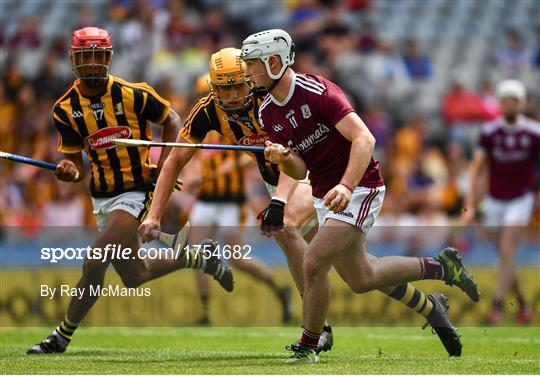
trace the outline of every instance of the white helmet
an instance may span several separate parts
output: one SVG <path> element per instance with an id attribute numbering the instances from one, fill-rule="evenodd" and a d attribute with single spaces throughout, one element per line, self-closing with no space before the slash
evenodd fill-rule
<path id="1" fill-rule="evenodd" d="M 250 35 L 242 42 L 241 57 L 243 60 L 254 59 L 260 59 L 264 62 L 268 76 L 276 81 L 281 78 L 288 66 L 293 65 L 295 56 L 294 45 L 290 36 L 286 31 L 279 29 L 270 29 Z M 277 55 L 281 58 L 282 66 L 280 72 L 276 75 L 271 72 L 268 62 L 269 56 Z"/>
<path id="2" fill-rule="evenodd" d="M 508 97 L 515 98 L 519 100 L 520 102 L 524 102 L 526 98 L 526 90 L 524 86 L 520 81 L 513 79 L 509 79 L 500 82 L 497 86 L 496 93 L 497 97 L 500 99 Z"/>

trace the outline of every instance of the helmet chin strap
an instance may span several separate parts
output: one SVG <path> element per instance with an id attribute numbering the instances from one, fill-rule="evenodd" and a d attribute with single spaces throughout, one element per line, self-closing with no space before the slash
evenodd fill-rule
<path id="1" fill-rule="evenodd" d="M 261 86 L 253 87 L 251 90 L 254 96 L 261 98 L 265 97 L 268 94 L 275 88 L 280 81 L 284 75 L 288 67 L 288 65 L 277 78 L 273 79 L 271 85 L 268 87 Z"/>

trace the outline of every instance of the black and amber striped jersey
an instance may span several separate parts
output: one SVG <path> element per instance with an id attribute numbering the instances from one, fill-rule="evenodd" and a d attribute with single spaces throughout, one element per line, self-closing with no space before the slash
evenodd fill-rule
<path id="1" fill-rule="evenodd" d="M 209 202 L 234 202 L 241 203 L 245 202 L 243 179 L 242 154 L 234 151 L 218 150 L 201 150 L 201 178 L 199 190 L 197 197 L 199 200 Z M 220 144 L 224 144 L 224 138 L 215 132 L 211 132 L 204 140 L 205 143 Z"/>
<path id="2" fill-rule="evenodd" d="M 195 143 L 201 142 L 209 132 L 213 130 L 224 136 L 226 140 L 233 144 L 251 146 L 264 146 L 265 141 L 269 139 L 266 132 L 262 128 L 257 119 L 258 110 L 261 103 L 260 100 L 252 99 L 254 105 L 243 113 L 235 114 L 228 114 L 216 105 L 211 94 L 200 99 L 191 111 L 180 133 L 185 140 Z M 248 153 L 256 161 L 264 181 L 272 185 L 277 185 L 279 176 L 279 170 L 277 166 L 265 160 L 263 153 Z"/>
<path id="3" fill-rule="evenodd" d="M 127 191 L 141 190 L 146 191 L 152 189 L 156 167 L 151 163 L 149 148 L 133 148 L 117 147 L 113 141 L 117 138 L 129 138 L 147 140 L 152 140 L 152 132 L 149 122 L 160 123 L 169 115 L 170 103 L 162 98 L 147 83 L 131 83 L 110 75 L 105 93 L 99 96 L 84 97 L 79 90 L 80 80 L 75 81 L 71 88 L 55 103 L 53 110 L 54 123 L 59 133 L 58 151 L 65 153 L 78 153 L 84 150 L 91 164 L 90 189 L 93 197 L 111 197 Z"/>

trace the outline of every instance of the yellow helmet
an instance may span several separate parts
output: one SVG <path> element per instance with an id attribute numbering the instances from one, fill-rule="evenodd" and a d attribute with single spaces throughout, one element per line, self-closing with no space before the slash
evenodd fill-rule
<path id="1" fill-rule="evenodd" d="M 234 48 L 225 48 L 211 55 L 209 66 L 209 79 L 212 95 L 221 109 L 228 113 L 240 112 L 248 108 L 251 104 L 251 95 L 250 88 L 245 76 L 245 63 L 240 57 L 241 50 Z M 225 98 L 222 96 L 229 96 L 231 91 L 245 91 L 246 95 L 238 97 L 233 96 L 229 98 Z"/>

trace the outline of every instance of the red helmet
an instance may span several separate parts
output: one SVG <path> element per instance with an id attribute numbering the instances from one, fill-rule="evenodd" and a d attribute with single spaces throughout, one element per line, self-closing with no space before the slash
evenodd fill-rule
<path id="1" fill-rule="evenodd" d="M 108 78 L 113 53 L 112 46 L 112 41 L 110 35 L 106 30 L 95 27 L 86 27 L 73 32 L 71 43 L 70 54 L 73 72 L 75 76 L 91 87 L 98 87 L 102 82 Z"/>

